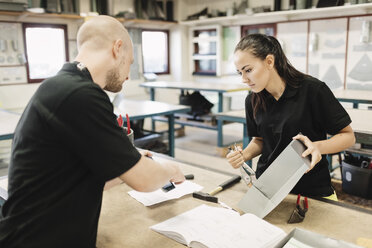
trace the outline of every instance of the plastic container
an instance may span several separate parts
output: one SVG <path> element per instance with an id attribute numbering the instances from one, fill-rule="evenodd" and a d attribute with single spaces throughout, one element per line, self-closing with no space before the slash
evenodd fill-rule
<path id="1" fill-rule="evenodd" d="M 369 199 L 372 199 L 372 169 L 361 168 L 357 166 L 352 165 L 342 161 L 341 165 L 342 171 L 342 190 L 347 193 L 353 195 L 358 196 Z"/>
<path id="2" fill-rule="evenodd" d="M 133 129 L 130 129 L 130 133 L 128 135 L 127 128 L 128 127 L 123 127 L 123 130 L 133 145 L 134 143 L 134 133 Z"/>

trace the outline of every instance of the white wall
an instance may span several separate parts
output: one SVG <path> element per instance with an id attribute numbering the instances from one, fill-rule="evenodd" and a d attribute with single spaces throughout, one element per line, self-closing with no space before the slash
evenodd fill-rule
<path id="1" fill-rule="evenodd" d="M 38 87 L 40 83 L 27 84 L 25 81 L 25 84 L 11 85 L 0 85 L 0 108 L 11 109 L 15 109 L 24 108 L 27 103 Z M 0 21 L 21 22 L 40 23 L 44 23 L 46 22 L 56 24 L 67 24 L 68 39 L 72 41 L 70 42 L 75 42 L 76 37 L 76 33 L 78 29 L 82 22 L 82 20 L 75 19 L 55 18 L 41 18 L 26 16 L 21 17 L 17 16 L 4 15 L 0 15 Z"/>
<path id="2" fill-rule="evenodd" d="M 241 82 L 238 76 L 219 77 L 193 77 L 189 71 L 189 47 L 188 26 L 174 25 L 170 30 L 170 75 L 159 76 L 157 80 L 191 81 L 189 80 L 202 81 L 210 81 L 218 83 Z M 187 16 L 196 13 L 206 7 L 210 9 L 215 8 L 224 11 L 232 6 L 235 1 L 238 6 L 242 0 L 174 0 L 174 16 L 177 21 L 185 20 Z M 25 85 L 4 86 L 0 86 L 0 107 L 5 108 L 23 108 L 29 99 L 40 84 L 23 84 Z M 19 20 L 17 16 L 0 16 L 0 20 L 28 22 L 34 22 L 63 23 L 68 25 L 68 36 L 71 43 L 75 42 L 76 34 L 78 29 L 82 22 L 82 20 L 55 18 L 37 18 L 27 17 Z M 126 98 L 143 99 L 149 99 L 148 93 L 142 88 L 138 86 L 143 80 L 130 80 L 124 84 L 122 93 Z M 114 15 L 120 11 L 126 11 L 134 10 L 134 0 L 112 0 Z M 178 91 L 174 90 L 158 90 L 156 99 L 173 103 L 178 103 Z M 249 0 L 248 5 L 250 8 L 265 5 L 269 5 L 273 7 L 273 0 Z M 90 11 L 89 6 L 89 0 L 80 0 L 80 11 L 86 13 Z M 286 4 L 289 0 L 282 0 L 282 6 Z M 317 0 L 312 1 L 316 3 Z M 233 98 L 238 99 L 238 97 Z"/>

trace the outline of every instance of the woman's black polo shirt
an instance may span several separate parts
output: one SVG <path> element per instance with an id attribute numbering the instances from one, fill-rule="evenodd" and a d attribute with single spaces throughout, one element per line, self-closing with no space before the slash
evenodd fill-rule
<path id="1" fill-rule="evenodd" d="M 265 89 L 263 93 L 266 103 L 266 111 L 259 109 L 256 114 L 255 118 L 253 118 L 253 110 L 251 102 L 252 93 L 247 96 L 245 103 L 248 134 L 251 137 L 263 137 L 263 146 L 262 153 L 257 165 L 257 176 L 259 177 L 278 156 L 292 140 L 292 138 L 300 132 L 314 142 L 327 139 L 327 134 L 334 135 L 351 123 L 350 117 L 325 83 L 311 77 L 306 77 L 300 84 L 298 88 L 294 88 L 287 85 L 281 97 L 277 100 L 269 93 Z M 292 193 L 300 194 L 311 196 L 327 196 L 333 193 L 328 167 L 328 162 L 323 154 L 321 161 L 309 172 L 304 175 L 293 189 Z"/>

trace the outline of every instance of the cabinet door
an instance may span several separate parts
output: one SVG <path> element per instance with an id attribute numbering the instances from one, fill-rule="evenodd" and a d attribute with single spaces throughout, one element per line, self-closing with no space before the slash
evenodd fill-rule
<path id="1" fill-rule="evenodd" d="M 372 39 L 371 32 L 372 20 L 372 16 L 364 16 L 358 17 L 350 18 L 349 30 L 348 49 L 347 64 L 346 87 L 348 89 L 368 90 L 372 90 Z"/>
<path id="2" fill-rule="evenodd" d="M 277 23 L 277 35 L 276 37 L 281 44 L 284 51 L 288 59 L 293 66 L 298 70 L 304 73 L 307 73 L 307 48 L 308 26 L 308 21 L 298 21 L 300 22 L 295 22 Z"/>
<path id="3" fill-rule="evenodd" d="M 332 89 L 344 88 L 345 66 L 346 50 L 347 28 L 347 18 L 337 18 L 335 19 L 315 20 L 310 22 L 310 26 L 308 50 L 308 73 L 324 82 Z"/>

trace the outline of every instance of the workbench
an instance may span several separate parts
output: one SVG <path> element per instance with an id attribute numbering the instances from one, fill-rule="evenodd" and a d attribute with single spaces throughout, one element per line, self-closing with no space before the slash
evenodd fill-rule
<path id="1" fill-rule="evenodd" d="M 141 87 L 150 88 L 150 98 L 153 102 L 155 99 L 155 89 L 177 89 L 181 91 L 181 93 L 186 90 L 206 92 L 214 92 L 218 94 L 218 108 L 217 112 L 219 113 L 223 111 L 223 95 L 226 93 L 242 91 L 247 91 L 247 94 L 249 89 L 246 84 L 240 83 L 218 83 L 196 82 L 191 81 L 189 82 L 185 81 L 181 82 L 163 81 L 158 81 L 154 82 L 147 82 L 140 84 Z M 190 126 L 212 130 L 218 131 L 220 129 L 214 125 L 206 124 L 194 121 L 176 120 L 175 123 L 184 126 Z M 155 120 L 162 121 L 161 118 L 155 118 L 152 123 L 152 129 L 155 130 Z M 219 142 L 219 140 L 216 141 Z"/>
<path id="2" fill-rule="evenodd" d="M 128 195 L 129 187 L 123 183 L 104 192 L 102 207 L 98 230 L 97 244 L 98 248 L 108 247 L 112 248 L 133 247 L 169 248 L 186 247 L 175 241 L 153 231 L 149 227 L 194 208 L 202 204 L 214 206 L 220 205 L 203 201 L 188 195 L 181 198 L 146 207 Z M 370 227 L 372 220 L 372 211 L 356 208 L 340 203 L 331 203 L 314 199 L 309 199 L 309 209 L 303 222 L 295 224 L 287 224 L 288 219 L 295 207 L 297 196 L 289 194 L 271 213 L 264 218 L 265 220 L 289 233 L 293 229 L 297 227 L 328 236 L 335 239 L 340 239 L 352 243 L 356 243 L 357 238 L 362 237 L 372 239 L 372 233 Z M 181 163 L 181 169 L 186 174 L 192 173 L 195 177 L 194 182 L 204 187 L 202 191 L 207 192 L 213 189 L 219 184 L 230 178 L 233 175 L 203 167 Z M 224 191 L 217 194 L 219 200 L 234 208 L 243 196 L 247 189 L 246 183 L 241 182 Z M 166 160 L 171 158 L 156 154 L 155 159 Z"/>
<path id="3" fill-rule="evenodd" d="M 334 90 L 333 92 L 336 98 L 341 102 L 349 102 L 353 104 L 353 108 L 357 109 L 359 106 L 359 104 L 372 104 L 372 95 L 371 91 L 365 90 L 352 90 L 348 89 L 344 90 L 345 89 L 340 89 L 338 90 Z"/>
<path id="4" fill-rule="evenodd" d="M 133 100 L 123 99 L 114 109 L 114 113 L 119 116 L 119 115 L 126 116 L 127 113 L 131 120 L 140 120 L 151 117 L 157 116 L 161 116 L 165 115 L 167 117 L 168 127 L 169 156 L 174 156 L 175 143 L 174 138 L 174 122 L 175 124 L 174 115 L 176 113 L 182 113 L 186 112 L 190 110 L 190 106 L 176 105 L 167 103 L 152 101 L 137 100 Z"/>
<path id="5" fill-rule="evenodd" d="M 1 109 L 0 110 L 0 140 L 3 140 L 12 139 L 13 137 L 16 126 L 21 116 L 20 114 L 5 110 Z"/>

